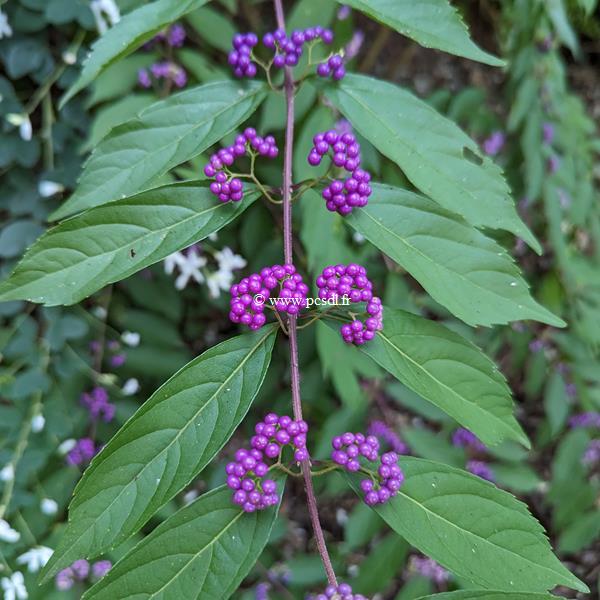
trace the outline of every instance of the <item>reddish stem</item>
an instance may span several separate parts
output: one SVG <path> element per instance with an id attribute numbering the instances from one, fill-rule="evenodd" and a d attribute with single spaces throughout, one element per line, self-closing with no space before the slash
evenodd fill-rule
<path id="1" fill-rule="evenodd" d="M 286 264 L 293 264 L 292 194 L 293 145 L 294 141 L 294 111 L 295 91 L 292 68 L 286 66 L 285 73 L 286 125 L 283 178 L 283 217 L 284 239 L 284 259 Z M 310 470 L 310 461 L 306 460 L 301 464 L 307 497 L 308 509 L 319 553 L 325 569 L 330 584 L 337 585 L 337 580 L 326 545 L 319 517 L 317 503 Z M 298 420 L 302 419 L 302 408 L 300 390 L 300 380 L 297 335 L 297 316 L 289 316 L 288 334 L 290 354 L 291 388 L 294 419 Z M 286 26 L 282 0 L 274 0 L 275 10 L 278 28 L 286 31 Z"/>

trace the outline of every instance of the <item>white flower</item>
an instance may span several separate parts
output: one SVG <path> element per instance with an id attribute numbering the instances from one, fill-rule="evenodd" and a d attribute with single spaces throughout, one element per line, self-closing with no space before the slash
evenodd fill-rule
<path id="1" fill-rule="evenodd" d="M 49 560 L 53 553 L 53 550 L 47 547 L 42 546 L 38 546 L 33 548 L 21 555 L 16 560 L 17 564 L 26 565 L 29 572 L 36 573 L 44 567 Z"/>
<path id="2" fill-rule="evenodd" d="M 211 233 L 208 237 L 209 241 L 214 242 L 218 240 L 218 235 L 215 231 L 214 233 Z"/>
<path id="3" fill-rule="evenodd" d="M 227 271 L 231 271 L 244 268 L 247 264 L 247 261 L 241 256 L 236 254 L 228 247 L 224 247 L 222 250 L 215 253 L 215 258 L 217 261 L 219 266 L 219 270 Z"/>
<path id="4" fill-rule="evenodd" d="M 233 273 L 230 271 L 219 270 L 208 275 L 206 282 L 211 298 L 218 298 L 221 290 L 226 291 L 230 289 L 233 281 Z"/>
<path id="5" fill-rule="evenodd" d="M 186 258 L 184 254 L 180 252 L 176 252 L 164 258 L 165 273 L 169 275 L 173 273 L 176 267 L 181 267 L 186 262 Z"/>
<path id="6" fill-rule="evenodd" d="M 120 11 L 114 0 L 91 0 L 90 7 L 95 19 L 98 32 L 102 35 L 108 28 L 108 22 L 111 25 L 115 25 L 120 19 Z"/>
<path id="7" fill-rule="evenodd" d="M 361 234 L 357 232 L 354 232 L 353 237 L 354 242 L 358 244 L 363 244 L 366 240 L 366 238 Z"/>
<path id="8" fill-rule="evenodd" d="M 11 528 L 7 521 L 0 519 L 0 540 L 9 543 L 13 543 L 17 542 L 20 538 L 20 533 L 16 531 Z"/>
<path id="9" fill-rule="evenodd" d="M 198 491 L 194 490 L 189 490 L 191 491 L 186 492 L 183 497 L 184 502 L 186 505 L 191 503 L 193 501 L 199 496 Z"/>
<path id="10" fill-rule="evenodd" d="M 14 468 L 13 464 L 8 464 L 1 470 L 0 471 L 0 481 L 8 482 L 8 481 L 13 481 L 15 472 L 14 473 Z"/>
<path id="11" fill-rule="evenodd" d="M 7 15 L 2 11 L 0 9 L 0 39 L 7 37 L 11 37 L 13 33 L 12 29 L 8 21 Z"/>
<path id="12" fill-rule="evenodd" d="M 125 331 L 121 334 L 121 339 L 125 345 L 132 347 L 136 347 L 139 345 L 141 338 L 140 334 L 136 332 Z"/>
<path id="13" fill-rule="evenodd" d="M 31 427 L 33 433 L 38 433 L 42 431 L 44 429 L 45 425 L 45 419 L 43 415 L 39 414 L 37 415 L 36 415 L 32 418 Z"/>
<path id="14" fill-rule="evenodd" d="M 58 448 L 58 453 L 62 455 L 66 455 L 68 452 L 74 448 L 76 444 L 76 440 L 72 439 L 67 439 L 60 444 Z"/>
<path id="15" fill-rule="evenodd" d="M 38 192 L 40 196 L 44 198 L 49 197 L 61 192 L 65 189 L 63 185 L 59 183 L 50 181 L 40 181 L 38 185 Z"/>
<path id="16" fill-rule="evenodd" d="M 107 309 L 102 306 L 96 306 L 92 311 L 94 315 L 95 316 L 99 319 L 102 320 L 106 319 L 107 315 Z"/>
<path id="17" fill-rule="evenodd" d="M 62 59 L 64 63 L 68 65 L 72 65 L 76 63 L 77 61 L 77 54 L 71 51 L 65 51 L 62 55 Z"/>
<path id="18" fill-rule="evenodd" d="M 6 115 L 6 120 L 14 126 L 19 128 L 19 133 L 21 138 L 25 141 L 30 141 L 32 138 L 32 126 L 28 115 L 24 113 L 19 114 L 15 113 L 11 113 Z"/>
<path id="19" fill-rule="evenodd" d="M 21 572 L 15 572 L 9 577 L 5 577 L 0 580 L 0 585 L 4 593 L 4 600 L 25 600 L 28 598 L 28 594 L 24 584 L 24 578 Z"/>
<path id="20" fill-rule="evenodd" d="M 58 509 L 58 504 L 55 500 L 48 498 L 43 498 L 40 503 L 40 507 L 43 514 L 48 515 L 53 515 L 57 513 Z"/>
<path id="21" fill-rule="evenodd" d="M 135 378 L 129 378 L 123 386 L 122 391 L 124 395 L 129 396 L 136 394 L 139 391 L 140 387 L 138 380 Z"/>
<path id="22" fill-rule="evenodd" d="M 176 279 L 175 286 L 179 291 L 185 288 L 191 279 L 193 279 L 198 283 L 203 283 L 205 279 L 200 269 L 206 266 L 207 262 L 206 258 L 199 255 L 195 249 L 191 248 L 187 252 L 184 263 L 179 266 L 180 274 Z"/>

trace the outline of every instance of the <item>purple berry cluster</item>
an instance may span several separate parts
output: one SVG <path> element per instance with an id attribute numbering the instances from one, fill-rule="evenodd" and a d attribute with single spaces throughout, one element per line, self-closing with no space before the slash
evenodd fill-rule
<path id="1" fill-rule="evenodd" d="M 66 463 L 72 466 L 77 466 L 88 463 L 96 455 L 99 450 L 96 446 L 94 440 L 87 438 L 82 438 L 76 442 L 73 448 L 67 452 Z"/>
<path id="2" fill-rule="evenodd" d="M 332 440 L 333 450 L 331 456 L 332 460 L 349 472 L 356 472 L 360 470 L 361 466 L 359 459 L 363 457 L 370 462 L 380 462 L 377 473 L 377 480 L 367 479 L 361 481 L 361 488 L 365 494 L 364 501 L 370 506 L 384 503 L 397 494 L 405 477 L 398 463 L 398 455 L 394 452 L 389 452 L 379 455 L 379 440 L 374 436 L 347 432 L 340 436 L 336 436 Z"/>
<path id="3" fill-rule="evenodd" d="M 273 52 L 272 64 L 275 68 L 294 67 L 299 64 L 300 58 L 303 54 L 305 45 L 320 41 L 328 45 L 332 44 L 334 40 L 333 32 L 320 26 L 299 30 L 294 30 L 289 37 L 284 30 L 280 29 L 265 34 L 262 40 L 264 47 Z M 241 78 L 245 77 L 252 78 L 257 75 L 257 64 L 252 59 L 252 53 L 258 42 L 258 38 L 254 32 L 243 34 L 237 33 L 232 40 L 233 49 L 229 54 L 228 60 L 236 77 Z M 322 77 L 332 77 L 337 81 L 342 80 L 346 73 L 342 54 L 334 54 L 318 66 L 317 74 Z"/>
<path id="4" fill-rule="evenodd" d="M 334 54 L 326 61 L 320 64 L 317 68 L 317 73 L 320 77 L 325 78 L 332 77 L 336 81 L 342 80 L 346 74 L 343 58 L 341 54 Z"/>
<path id="5" fill-rule="evenodd" d="M 368 172 L 360 168 L 361 160 L 361 147 L 352 133 L 338 134 L 334 129 L 314 136 L 313 140 L 314 144 L 308 156 L 308 161 L 311 166 L 317 166 L 321 164 L 323 157 L 331 152 L 333 165 L 346 171 L 351 175 L 343 181 L 336 179 L 322 191 L 322 195 L 326 202 L 327 209 L 332 212 L 337 212 L 343 216 L 350 214 L 355 207 L 365 207 L 372 192 L 370 185 L 371 176 Z"/>
<path id="6" fill-rule="evenodd" d="M 587 428 L 600 429 L 600 412 L 595 412 L 591 411 L 578 414 L 573 416 L 569 419 L 569 423 L 570 427 L 575 428 Z"/>
<path id="7" fill-rule="evenodd" d="M 165 41 L 170 47 L 175 48 L 179 48 L 183 46 L 185 42 L 186 38 L 186 34 L 185 29 L 181 24 L 174 24 L 165 31 L 161 32 L 157 34 L 156 39 L 160 41 Z"/>
<path id="8" fill-rule="evenodd" d="M 329 585 L 325 590 L 324 593 L 313 596 L 313 600 L 367 600 L 366 597 L 360 594 L 354 594 L 352 588 L 349 584 L 343 583 L 337 586 L 333 585 Z"/>
<path id="9" fill-rule="evenodd" d="M 456 447 L 468 449 L 476 453 L 487 453 L 487 447 L 479 439 L 476 435 L 466 428 L 461 427 L 454 431 L 452 435 L 452 444 Z"/>
<path id="10" fill-rule="evenodd" d="M 586 449 L 582 458 L 583 464 L 589 467 L 594 467 L 600 463 L 600 438 L 591 440 Z"/>
<path id="11" fill-rule="evenodd" d="M 227 479 L 227 486 L 234 491 L 232 499 L 234 503 L 242 507 L 244 511 L 249 513 L 264 509 L 277 504 L 279 500 L 276 482 L 270 479 L 264 479 L 270 469 L 264 459 L 275 459 L 279 457 L 284 447 L 291 446 L 294 451 L 294 458 L 298 463 L 307 460 L 309 456 L 306 446 L 307 423 L 302 420 L 296 421 L 287 415 L 279 416 L 274 413 L 268 413 L 264 419 L 255 425 L 255 434 L 251 439 L 251 449 L 239 449 L 235 455 L 235 461 L 229 463 L 226 467 Z"/>
<path id="12" fill-rule="evenodd" d="M 96 582 L 105 576 L 112 567 L 112 563 L 107 560 L 102 560 L 95 562 L 92 566 L 86 559 L 79 559 L 70 566 L 58 572 L 55 579 L 56 588 L 61 591 L 65 591 L 70 589 L 78 582 L 86 581 L 89 577 L 92 582 Z"/>
<path id="13" fill-rule="evenodd" d="M 365 267 L 352 263 L 348 265 L 339 264 L 326 267 L 316 281 L 320 299 L 333 300 L 346 297 L 353 303 L 367 302 L 366 311 L 368 315 L 364 323 L 357 319 L 350 324 L 343 325 L 340 330 L 344 341 L 351 344 L 362 345 L 375 337 L 375 331 L 383 329 L 383 307 L 380 299 L 372 294 L 372 284 L 368 278 Z"/>
<path id="14" fill-rule="evenodd" d="M 333 42 L 334 36 L 331 30 L 319 26 L 302 30 L 296 30 L 288 37 L 285 31 L 279 29 L 274 32 L 265 34 L 263 38 L 263 43 L 266 48 L 276 51 L 273 60 L 273 64 L 276 68 L 293 67 L 297 65 L 304 50 L 304 44 L 312 42 L 319 39 L 328 45 Z"/>
<path id="15" fill-rule="evenodd" d="M 222 202 L 232 201 L 237 202 L 243 199 L 243 182 L 238 178 L 230 176 L 226 171 L 228 167 L 232 166 L 236 159 L 249 153 L 253 153 L 273 159 L 278 156 L 279 152 L 274 136 L 260 137 L 254 128 L 247 128 L 243 134 L 236 136 L 234 144 L 220 150 L 211 156 L 210 161 L 204 168 L 204 175 L 215 180 L 210 185 L 210 190 Z"/>
<path id="16" fill-rule="evenodd" d="M 481 478 L 491 482 L 495 482 L 495 476 L 492 470 L 489 465 L 485 462 L 480 460 L 468 460 L 466 467 L 467 471 Z"/>
<path id="17" fill-rule="evenodd" d="M 138 72 L 138 83 L 144 88 L 151 88 L 153 79 L 157 81 L 161 79 L 172 83 L 178 88 L 184 88 L 188 80 L 186 71 L 179 65 L 170 61 L 155 62 L 149 69 L 140 69 Z"/>
<path id="18" fill-rule="evenodd" d="M 231 297 L 229 318 L 232 322 L 246 325 L 253 330 L 257 330 L 265 324 L 266 320 L 264 313 L 266 301 L 279 312 L 284 312 L 290 315 L 295 315 L 307 305 L 308 286 L 304 283 L 301 275 L 297 273 L 294 265 L 288 264 L 283 266 L 279 265 L 264 268 L 258 273 L 252 274 L 231 287 Z M 271 299 L 271 292 L 278 287 L 277 297 Z"/>
<path id="19" fill-rule="evenodd" d="M 409 570 L 418 573 L 424 577 L 438 584 L 442 584 L 448 581 L 451 577 L 450 573 L 435 561 L 430 558 L 422 556 L 413 555 L 410 559 L 409 564 Z"/>
<path id="20" fill-rule="evenodd" d="M 233 50 L 229 53 L 228 60 L 233 69 L 235 76 L 239 78 L 247 77 L 252 78 L 256 76 L 257 72 L 257 65 L 252 60 L 251 56 L 253 48 L 258 44 L 258 38 L 255 33 L 250 32 L 246 34 L 236 34 L 232 40 Z"/>
<path id="21" fill-rule="evenodd" d="M 97 421 L 101 419 L 106 422 L 110 422 L 114 417 L 116 408 L 115 405 L 110 403 L 108 393 L 104 388 L 97 386 L 91 392 L 82 394 L 81 398 L 81 402 L 88 410 L 93 421 Z"/>
<path id="22" fill-rule="evenodd" d="M 409 449 L 405 442 L 398 436 L 398 434 L 385 423 L 383 421 L 375 420 L 370 423 L 367 430 L 367 434 L 375 436 L 384 441 L 395 453 L 404 455 L 409 454 Z"/>

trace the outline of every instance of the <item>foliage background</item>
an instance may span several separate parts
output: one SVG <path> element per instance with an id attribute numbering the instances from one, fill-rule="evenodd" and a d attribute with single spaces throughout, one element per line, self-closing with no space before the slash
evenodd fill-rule
<path id="1" fill-rule="evenodd" d="M 560 557 L 597 595 L 600 575 L 600 472 L 583 466 L 580 459 L 594 431 L 568 428 L 568 417 L 583 411 L 600 411 L 600 271 L 599 150 L 596 122 L 600 113 L 599 77 L 600 21 L 593 1 L 467 1 L 458 3 L 479 45 L 511 60 L 505 72 L 420 47 L 355 13 L 341 21 L 333 2 L 302 0 L 293 3 L 291 28 L 331 21 L 339 38 L 349 43 L 358 28 L 365 36 L 354 69 L 403 83 L 456 121 L 481 143 L 500 130 L 507 138 L 495 159 L 507 172 L 522 216 L 545 246 L 541 258 L 508 236 L 498 237 L 517 257 L 537 299 L 570 322 L 566 331 L 527 322 L 511 327 L 470 330 L 433 302 L 410 276 L 398 277 L 399 268 L 349 234 L 334 216 L 300 206 L 301 236 L 307 250 L 303 267 L 312 274 L 331 262 L 353 258 L 368 265 L 387 304 L 439 319 L 474 340 L 495 358 L 515 394 L 519 420 L 534 443 L 530 453 L 511 443 L 493 449 L 490 464 L 500 486 L 525 499 L 549 532 Z M 91 435 L 104 444 L 145 398 L 187 361 L 235 331 L 227 319 L 227 297 L 212 298 L 206 286 L 190 284 L 181 292 L 159 264 L 68 308 L 45 308 L 18 302 L 0 304 L 0 467 L 16 463 L 15 481 L 0 482 L 5 517 L 22 536 L 18 544 L 0 543 L 4 563 L 15 567 L 15 558 L 36 544 L 53 547 L 59 535 L 70 493 L 82 472 L 66 465 L 59 449 L 63 441 Z M 3 5 L 14 35 L 0 39 L 0 159 L 1 273 L 6 276 L 25 249 L 47 226 L 47 217 L 73 189 L 87 152 L 112 128 L 171 90 L 142 90 L 137 84 L 137 70 L 156 61 L 158 50 L 141 51 L 117 63 L 98 79 L 92 92 L 79 95 L 59 110 L 58 99 L 78 75 L 80 62 L 98 30 L 87 0 L 10 0 Z M 300 336 L 304 395 L 308 420 L 313 424 L 313 454 L 324 456 L 332 431 L 359 429 L 373 419 L 383 420 L 398 433 L 416 455 L 463 467 L 467 456 L 449 442 L 456 424 L 448 417 L 415 401 L 414 395 L 361 355 L 350 352 L 321 324 Z M 357 503 L 335 479 L 319 485 L 326 531 L 337 543 L 334 559 L 358 592 L 408 600 L 435 590 L 436 584 L 407 567 L 411 549 L 396 534 L 384 534 L 379 518 Z M 298 597 L 323 585 L 322 565 L 308 542 L 310 528 L 300 483 L 292 482 L 273 538 L 237 597 L 252 598 L 267 584 L 271 598 Z M 234 30 L 263 30 L 272 19 L 270 2 L 224 0 L 194 12 L 184 22 L 189 39 L 173 56 L 187 70 L 191 83 L 228 77 L 225 56 Z M 265 206 L 256 202 L 242 219 L 201 250 L 208 256 L 227 245 L 248 260 L 247 273 L 280 260 L 276 221 Z M 313 92 L 299 99 L 296 179 L 304 178 L 307 143 L 314 131 L 333 125 Z M 276 358 L 252 411 L 258 417 L 271 408 L 288 410 L 286 355 Z M 89 422 L 79 396 L 98 382 L 107 387 L 117 407 L 116 421 L 94 429 Z M 220 458 L 187 493 L 170 503 L 148 526 L 147 531 L 196 494 L 222 482 L 223 463 L 248 432 L 240 431 Z M 281 131 L 285 116 L 274 99 L 261 107 L 260 129 Z M 365 149 L 369 169 L 407 186 L 397 167 Z M 60 593 L 51 585 L 37 589 L 34 575 L 25 576 L 31 598 L 79 597 L 82 588 Z M 26 140 L 10 115 L 28 113 L 34 136 Z M 202 157 L 177 172 L 179 177 L 200 176 Z M 55 516 L 41 512 L 41 499 L 52 498 L 60 505 Z M 124 331 L 139 333 L 141 342 L 133 348 L 122 341 Z M 141 384 L 136 395 L 124 395 L 122 386 L 133 378 Z M 44 198 L 44 182 L 58 183 L 64 191 Z M 551 143 L 544 143 L 543 123 L 552 123 L 555 132 Z M 139 0 L 119 1 L 122 14 L 144 3 Z M 43 431 L 30 431 L 35 415 L 44 415 Z M 90 352 L 91 341 L 107 346 L 104 355 Z M 113 355 L 127 355 L 123 366 L 114 367 Z M 461 581 L 451 580 L 450 589 L 461 587 Z"/>

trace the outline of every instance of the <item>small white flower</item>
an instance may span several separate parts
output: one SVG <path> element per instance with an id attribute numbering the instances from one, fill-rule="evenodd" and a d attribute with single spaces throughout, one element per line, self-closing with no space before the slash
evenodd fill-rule
<path id="1" fill-rule="evenodd" d="M 220 290 L 226 291 L 230 289 L 233 281 L 233 274 L 231 271 L 219 270 L 208 275 L 206 282 L 211 297 L 216 298 L 220 296 Z"/>
<path id="2" fill-rule="evenodd" d="M 109 25 L 115 25 L 120 19 L 120 11 L 114 0 L 92 0 L 90 4 L 90 8 L 94 16 L 98 32 L 102 35 L 107 31 Z"/>
<path id="3" fill-rule="evenodd" d="M 53 515 L 57 513 L 58 509 L 58 504 L 55 500 L 48 498 L 43 498 L 40 503 L 40 507 L 43 514 L 48 515 Z"/>
<path id="4" fill-rule="evenodd" d="M 68 452 L 74 448 L 76 444 L 76 440 L 74 439 L 67 439 L 60 444 L 58 448 L 58 453 L 62 455 L 66 455 Z"/>
<path id="5" fill-rule="evenodd" d="M 125 345 L 132 347 L 136 347 L 139 345 L 141 338 L 140 334 L 136 332 L 125 331 L 121 334 L 121 339 Z"/>
<path id="6" fill-rule="evenodd" d="M 107 315 L 107 309 L 102 306 L 97 306 L 93 308 L 93 313 L 98 319 L 102 320 L 106 319 Z"/>
<path id="7" fill-rule="evenodd" d="M 14 478 L 15 473 L 13 464 L 8 464 L 1 470 L 0 471 L 0 481 L 9 482 L 7 481 L 12 481 Z"/>
<path id="8" fill-rule="evenodd" d="M 50 197 L 56 194 L 61 192 L 65 189 L 63 185 L 59 183 L 50 181 L 40 181 L 38 185 L 38 192 L 41 197 L 45 198 Z"/>
<path id="9" fill-rule="evenodd" d="M 338 508 L 336 512 L 336 519 L 337 523 L 341 526 L 344 526 L 348 521 L 348 512 L 343 508 Z"/>
<path id="10" fill-rule="evenodd" d="M 12 37 L 13 31 L 8 21 L 7 15 L 2 11 L 0 9 L 0 39 L 7 37 Z"/>
<path id="11" fill-rule="evenodd" d="M 30 573 L 36 573 L 42 569 L 49 560 L 53 553 L 53 550 L 47 547 L 42 546 L 38 546 L 33 548 L 21 555 L 16 560 L 17 564 L 26 565 L 27 569 Z"/>
<path id="12" fill-rule="evenodd" d="M 62 55 L 62 59 L 65 64 L 70 65 L 74 65 L 77 61 L 77 54 L 71 51 L 65 51 Z"/>
<path id="13" fill-rule="evenodd" d="M 43 415 L 39 414 L 37 415 L 36 415 L 32 418 L 31 427 L 33 433 L 38 433 L 42 431 L 44 429 L 45 425 L 45 419 Z"/>
<path id="14" fill-rule="evenodd" d="M 361 234 L 357 232 L 354 232 L 353 237 L 354 242 L 358 244 L 362 244 L 365 242 L 366 238 Z"/>
<path id="15" fill-rule="evenodd" d="M 123 386 L 122 391 L 124 395 L 129 396 L 136 394 L 140 388 L 140 384 L 136 378 L 129 378 Z"/>
<path id="16" fill-rule="evenodd" d="M 241 269 L 247 265 L 247 261 L 241 256 L 236 254 L 228 247 L 224 247 L 222 250 L 215 253 L 215 258 L 217 261 L 219 266 L 219 270 L 230 271 Z"/>
<path id="17" fill-rule="evenodd" d="M 218 235 L 215 231 L 214 233 L 211 233 L 208 237 L 209 241 L 214 242 L 218 240 Z"/>
<path id="18" fill-rule="evenodd" d="M 205 266 L 206 266 L 207 262 L 206 258 L 199 255 L 195 249 L 191 248 L 187 252 L 184 263 L 179 266 L 180 274 L 176 279 L 175 286 L 179 291 L 185 288 L 191 279 L 195 280 L 198 283 L 203 283 L 205 279 L 203 273 L 199 270 Z"/>
<path id="19" fill-rule="evenodd" d="M 21 572 L 15 572 L 9 577 L 5 577 L 0 580 L 0 586 L 4 592 L 4 600 L 25 600 L 28 598 L 28 594 L 24 584 L 24 578 Z"/>
<path id="20" fill-rule="evenodd" d="M 17 542 L 20 538 L 20 533 L 11 528 L 7 521 L 0 519 L 0 540 L 9 543 L 13 543 Z"/>
<path id="21" fill-rule="evenodd" d="M 19 133 L 21 138 L 25 141 L 30 141 L 32 138 L 32 126 L 28 116 L 19 127 Z"/>
<path id="22" fill-rule="evenodd" d="M 191 490 L 184 494 L 183 498 L 185 505 L 189 504 L 199 496 L 198 492 L 195 490 Z"/>
<path id="23" fill-rule="evenodd" d="M 7 121 L 14 126 L 19 128 L 19 133 L 21 138 L 25 141 L 30 141 L 32 138 L 32 126 L 28 115 L 24 113 L 16 114 L 18 113 L 10 113 L 5 116 Z"/>
<path id="24" fill-rule="evenodd" d="M 186 258 L 184 254 L 180 252 L 176 252 L 164 258 L 165 273 L 169 275 L 173 273 L 176 267 L 181 267 L 186 262 Z"/>

